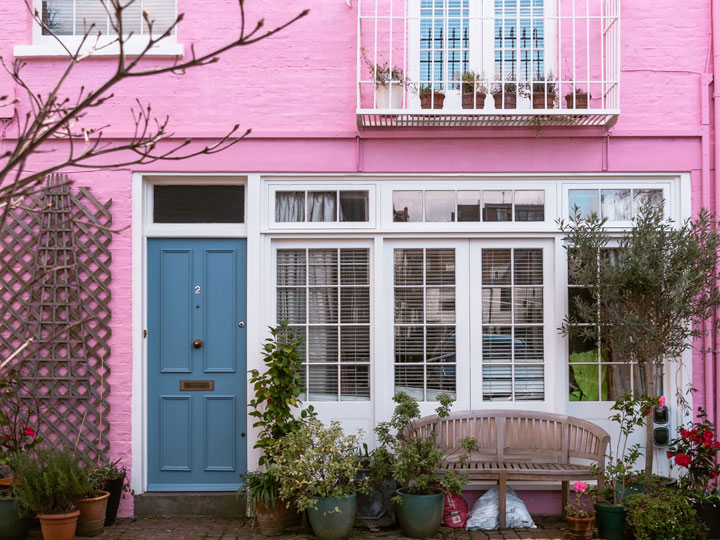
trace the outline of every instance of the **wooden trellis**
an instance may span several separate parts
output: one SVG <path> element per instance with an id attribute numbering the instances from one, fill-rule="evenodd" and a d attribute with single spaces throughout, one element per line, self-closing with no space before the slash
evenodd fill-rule
<path id="1" fill-rule="evenodd" d="M 0 307 L 3 323 L 0 329 L 0 359 L 5 359 L 31 338 L 30 344 L 10 364 L 20 369 L 26 384 L 25 392 L 41 402 L 42 414 L 39 429 L 47 439 L 77 446 L 91 456 L 108 450 L 108 399 L 110 388 L 107 380 L 110 372 L 107 362 L 110 355 L 110 285 L 111 200 L 101 204 L 91 193 L 89 188 L 70 189 L 68 177 L 54 174 L 39 194 L 30 196 L 12 208 L 0 237 Z"/>

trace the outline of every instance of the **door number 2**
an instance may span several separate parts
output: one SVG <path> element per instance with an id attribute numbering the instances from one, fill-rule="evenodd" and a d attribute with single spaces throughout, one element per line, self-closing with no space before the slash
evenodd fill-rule
<path id="1" fill-rule="evenodd" d="M 194 294 L 196 295 L 200 295 L 201 293 L 201 287 L 199 285 L 195 285 L 197 286 L 194 286 Z"/>

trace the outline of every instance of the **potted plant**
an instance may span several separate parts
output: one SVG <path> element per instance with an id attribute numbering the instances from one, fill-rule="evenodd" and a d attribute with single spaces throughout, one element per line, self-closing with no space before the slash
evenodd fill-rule
<path id="1" fill-rule="evenodd" d="M 484 105 L 485 97 L 488 92 L 488 87 L 484 84 L 485 78 L 484 73 L 478 74 L 472 71 L 468 71 L 461 74 L 462 104 L 462 109 L 483 109 Z"/>
<path id="2" fill-rule="evenodd" d="M 502 79 L 501 76 L 497 76 L 495 81 L 490 90 L 493 96 L 495 109 L 517 109 L 517 97 L 527 97 L 527 86 L 517 81 L 515 73 L 510 73 L 508 79 Z"/>
<path id="3" fill-rule="evenodd" d="M 37 515 L 40 522 L 44 540 L 70 540 L 75 536 L 77 520 L 80 514 L 76 502 L 91 490 L 90 481 L 73 454 L 59 449 L 49 448 L 38 448 L 33 454 L 27 453 L 20 454 L 13 462 L 18 479 L 14 487 L 24 512 L 30 515 Z"/>
<path id="4" fill-rule="evenodd" d="M 569 534 L 570 540 L 592 540 L 595 517 L 589 513 L 592 507 L 593 495 L 589 492 L 584 501 L 583 496 L 588 490 L 588 485 L 581 481 L 576 481 L 573 486 L 575 494 L 575 500 L 570 503 L 566 506 L 566 518 L 568 522 Z"/>
<path id="5" fill-rule="evenodd" d="M 357 479 L 367 483 L 367 492 L 358 492 L 357 497 L 357 513 L 355 523 L 370 528 L 385 527 L 395 525 L 395 518 L 392 499 L 397 488 L 397 483 L 392 476 L 393 456 L 389 452 L 386 445 L 378 439 L 378 446 L 372 450 L 368 450 L 367 444 L 363 443 L 363 450 L 358 452 L 358 460 L 360 467 L 358 471 Z"/>
<path id="6" fill-rule="evenodd" d="M 124 493 L 130 493 L 129 485 L 127 482 L 127 475 L 125 467 L 120 464 L 120 459 L 112 461 L 102 454 L 94 463 L 95 475 L 99 477 L 98 486 L 99 490 L 108 492 L 109 496 L 107 500 L 107 505 L 104 526 L 112 526 L 115 522 L 120 502 Z"/>
<path id="7" fill-rule="evenodd" d="M 22 540 L 27 537 L 31 526 L 31 520 L 28 516 L 23 516 L 19 504 L 19 499 L 15 496 L 12 485 L 0 491 L 0 540 Z"/>
<path id="8" fill-rule="evenodd" d="M 444 90 L 440 86 L 436 87 L 433 83 L 421 84 L 419 91 L 419 95 L 422 109 L 442 109 L 443 107 L 445 96 Z"/>
<path id="9" fill-rule="evenodd" d="M 672 460 L 684 473 L 679 482 L 679 488 L 693 503 L 699 518 L 707 530 L 709 538 L 720 538 L 720 497 L 715 487 L 716 478 L 720 472 L 720 466 L 717 462 L 718 449 L 720 449 L 720 443 L 717 439 L 714 423 L 709 420 L 706 411 L 699 407 L 696 421 L 687 427 L 678 428 L 679 436 L 672 440 L 667 451 L 667 457 Z"/>
<path id="10" fill-rule="evenodd" d="M 76 535 L 89 537 L 98 535 L 102 533 L 106 517 L 107 506 L 110 493 L 102 489 L 106 483 L 105 470 L 97 465 L 93 462 L 87 459 L 85 467 L 85 473 L 89 479 L 90 487 L 89 491 L 77 501 L 77 507 L 80 512 L 78 519 Z"/>
<path id="11" fill-rule="evenodd" d="M 282 499 L 295 501 L 299 510 L 307 510 L 308 519 L 315 535 L 321 540 L 343 540 L 351 534 L 356 512 L 356 491 L 363 488 L 357 484 L 356 477 L 359 465 L 355 455 L 359 440 L 356 435 L 345 435 L 339 422 L 331 422 L 327 428 L 316 417 L 308 420 L 299 428 L 278 441 L 271 451 L 272 458 L 269 472 L 281 479 L 279 492 Z"/>
<path id="12" fill-rule="evenodd" d="M 555 77 L 551 72 L 547 75 L 532 83 L 532 95 L 533 109 L 550 109 L 555 107 L 557 86 Z"/>
<path id="13" fill-rule="evenodd" d="M 576 88 L 575 92 L 570 92 L 565 95 L 566 104 L 568 109 L 587 109 L 589 100 L 593 97 L 581 88 Z"/>
<path id="14" fill-rule="evenodd" d="M 279 483 L 277 479 L 272 473 L 256 471 L 248 473 L 244 477 L 245 490 L 248 497 L 248 503 L 253 510 L 261 533 L 266 536 L 277 536 L 285 532 L 287 508 L 280 500 L 279 491 Z"/>
<path id="15" fill-rule="evenodd" d="M 653 487 L 642 493 L 630 495 L 627 499 L 628 513 L 627 523 L 629 532 L 635 540 L 651 540 L 662 539 L 685 540 L 696 540 L 701 537 L 701 528 L 696 515 L 686 496 L 677 489 L 658 487 Z"/>
<path id="16" fill-rule="evenodd" d="M 402 109 L 402 104 L 404 89 L 409 86 L 402 69 L 396 66 L 390 67 L 387 61 L 380 64 L 372 63 L 366 55 L 365 47 L 361 47 L 361 52 L 364 61 L 370 72 L 375 88 L 376 107 L 379 109 Z"/>

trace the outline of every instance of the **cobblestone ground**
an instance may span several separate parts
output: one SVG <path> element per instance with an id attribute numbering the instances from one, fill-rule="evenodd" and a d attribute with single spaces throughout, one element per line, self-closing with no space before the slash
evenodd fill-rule
<path id="1" fill-rule="evenodd" d="M 254 526 L 251 520 L 212 518 L 194 518 L 168 517 L 166 518 L 119 518 L 114 526 L 106 528 L 103 534 L 94 538 L 112 540 L 233 540 L 241 539 L 256 540 L 265 539 Z M 565 521 L 557 517 L 534 516 L 538 529 L 509 529 L 494 531 L 459 531 L 443 527 L 436 538 L 447 540 L 517 540 L 521 539 L 546 540 L 561 540 L 566 538 L 567 528 Z M 355 528 L 350 540 L 406 540 L 399 530 L 386 529 L 374 530 Z M 309 529 L 299 529 L 289 534 L 274 538 L 280 540 L 316 540 Z M 29 538 L 35 540 L 42 538 L 39 530 L 33 530 Z"/>

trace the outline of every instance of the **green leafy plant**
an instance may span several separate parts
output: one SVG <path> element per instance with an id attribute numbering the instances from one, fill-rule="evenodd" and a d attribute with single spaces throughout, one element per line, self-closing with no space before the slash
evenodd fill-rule
<path id="1" fill-rule="evenodd" d="M 43 441 L 37 430 L 31 426 L 30 418 L 39 422 L 40 416 L 40 407 L 37 401 L 29 396 L 23 396 L 24 381 L 16 369 L 9 369 L 0 379 L 0 467 L 7 466 L 14 469 L 13 460 L 20 454 L 29 451 Z"/>
<path id="2" fill-rule="evenodd" d="M 648 489 L 645 493 L 631 495 L 625 500 L 628 508 L 627 524 L 634 536 L 635 540 L 696 540 L 700 537 L 701 529 L 696 513 L 685 496 L 677 490 L 656 487 Z"/>
<path id="3" fill-rule="evenodd" d="M 720 234 L 715 216 L 702 209 L 696 219 L 676 224 L 664 217 L 662 205 L 652 204 L 648 201 L 632 219 L 632 228 L 616 236 L 607 231 L 606 221 L 593 214 L 584 218 L 576 207 L 569 222 L 559 221 L 559 228 L 565 235 L 571 279 L 576 283 L 588 285 L 588 296 L 577 295 L 574 300 L 574 316 L 567 315 L 561 329 L 563 334 L 604 345 L 618 358 L 639 363 L 644 372 L 644 394 L 653 397 L 657 395 L 656 381 L 661 379 L 665 359 L 676 359 L 692 345 L 693 339 L 708 331 L 716 331 L 719 326 L 696 324 L 692 321 L 709 321 L 713 312 L 720 306 L 719 272 Z M 646 427 L 645 448 L 653 448 L 652 427 L 649 422 Z M 647 452 L 645 463 L 645 476 L 652 474 L 653 452 Z M 618 246 L 610 248 L 615 239 Z"/>
<path id="4" fill-rule="evenodd" d="M 280 485 L 276 477 L 272 473 L 258 471 L 247 473 L 244 477 L 244 488 L 247 494 L 250 505 L 254 508 L 259 504 L 263 505 L 267 508 L 273 507 L 279 498 Z"/>
<path id="5" fill-rule="evenodd" d="M 473 93 L 486 94 L 489 88 L 485 85 L 486 77 L 484 73 L 478 74 L 472 71 L 462 72 L 460 77 L 462 93 Z"/>
<path id="6" fill-rule="evenodd" d="M 445 93 L 440 85 L 435 85 L 430 83 L 420 84 L 419 93 L 420 96 L 434 94 L 444 95 Z"/>
<path id="7" fill-rule="evenodd" d="M 556 93 L 557 89 L 557 80 L 554 74 L 551 72 L 544 76 L 540 75 L 537 79 L 533 81 L 532 86 L 532 93 L 537 94 Z"/>
<path id="8" fill-rule="evenodd" d="M 79 464 L 77 458 L 71 453 L 57 449 L 40 447 L 32 454 L 26 452 L 18 455 L 14 462 L 15 466 L 15 472 L 18 478 L 14 488 L 23 510 L 27 514 L 59 514 L 71 512 L 75 510 L 76 501 L 92 491 L 90 481 L 86 473 Z"/>
<path id="9" fill-rule="evenodd" d="M 584 90 L 578 87 L 579 88 L 576 88 L 575 92 L 568 92 L 565 96 L 567 99 L 572 100 L 573 96 L 580 96 L 587 95 L 588 99 L 592 99 L 592 95 L 588 93 Z"/>
<path id="10" fill-rule="evenodd" d="M 529 94 L 529 88 L 527 84 L 522 82 L 517 81 L 516 74 L 512 72 L 505 77 L 501 75 L 496 75 L 494 83 L 491 85 L 490 90 L 493 95 L 499 94 L 504 92 L 504 94 L 516 95 L 519 97 L 527 97 Z"/>
<path id="11" fill-rule="evenodd" d="M 106 488 L 105 487 L 106 483 L 123 477 L 123 492 L 130 492 L 129 484 L 127 480 L 126 468 L 120 464 L 121 458 L 113 461 L 109 459 L 106 455 L 101 453 L 97 458 L 93 460 L 87 456 L 83 456 L 84 469 L 91 486 L 91 491 L 88 496 Z"/>
<path id="12" fill-rule="evenodd" d="M 356 482 L 356 475 L 360 465 L 356 457 L 356 450 L 359 444 L 359 438 L 355 435 L 345 435 L 339 422 L 332 422 L 326 427 L 317 418 L 311 418 L 274 445 L 270 451 L 270 473 L 281 480 L 279 494 L 282 499 L 287 501 L 294 500 L 299 511 L 315 507 L 317 499 L 329 497 L 345 497 L 364 487 Z"/>
<path id="13" fill-rule="evenodd" d="M 302 364 L 299 352 L 303 342 L 302 338 L 295 336 L 293 329 L 289 327 L 287 320 L 274 328 L 270 327 L 271 337 L 266 339 L 263 348 L 263 361 L 266 368 L 263 374 L 254 369 L 250 371 L 250 382 L 253 386 L 254 396 L 249 404 L 253 410 L 248 414 L 257 420 L 252 425 L 260 430 L 254 447 L 264 451 L 259 461 L 260 466 L 268 464 L 268 453 L 276 443 L 292 432 L 296 430 L 316 414 L 312 406 L 299 410 L 299 419 L 294 413 L 302 404 L 299 398 L 303 390 L 301 375 Z"/>

